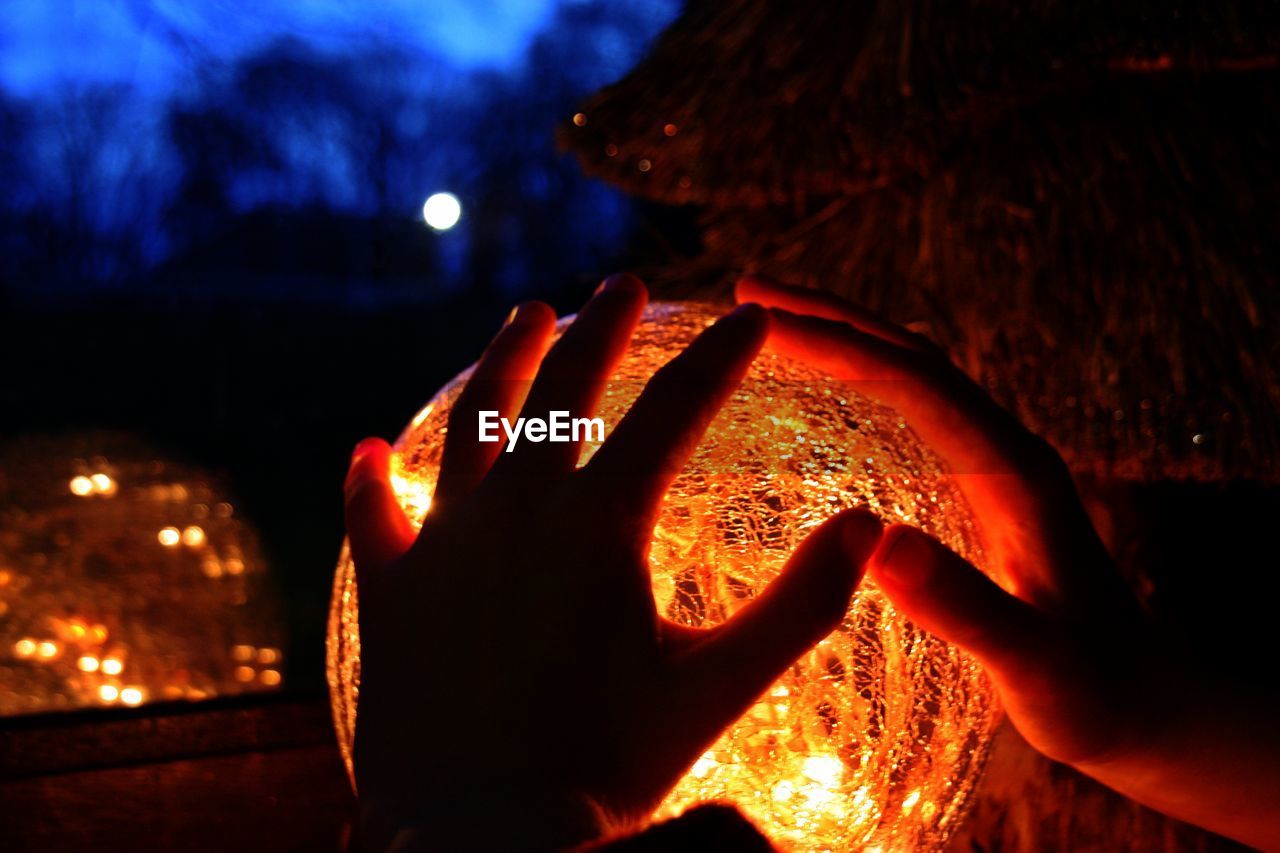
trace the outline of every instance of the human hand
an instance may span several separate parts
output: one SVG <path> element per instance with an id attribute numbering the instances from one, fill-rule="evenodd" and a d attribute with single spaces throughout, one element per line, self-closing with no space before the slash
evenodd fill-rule
<path id="1" fill-rule="evenodd" d="M 749 277 L 738 281 L 737 298 L 772 308 L 771 347 L 850 381 L 861 391 L 898 411 L 926 444 L 944 459 L 980 522 L 992 580 L 937 541 L 910 526 L 894 525 L 886 530 L 868 569 L 876 582 L 914 623 L 972 652 L 984 665 L 1013 724 L 1035 748 L 1156 809 L 1254 844 L 1280 848 L 1280 750 L 1270 709 L 1192 663 L 1191 655 L 1154 627 L 1122 580 L 1082 506 L 1066 466 L 1050 445 L 1024 428 L 927 340 L 829 295 Z"/>
<path id="2" fill-rule="evenodd" d="M 551 410 L 588 418 L 626 346 L 648 297 L 637 279 L 610 278 L 550 350 L 555 314 L 540 302 L 522 305 L 490 344 L 451 412 L 438 483 L 424 526 L 416 534 L 397 503 L 389 479 L 390 447 L 376 439 L 358 446 L 345 487 L 348 533 L 358 584 L 362 671 L 354 759 L 367 845 L 377 850 L 392 842 L 452 849 L 554 849 L 644 820 L 691 764 L 789 664 L 838 625 L 881 532 L 880 522 L 864 510 L 841 513 L 812 533 L 768 590 L 722 626 L 696 630 L 662 619 L 654 607 L 646 553 L 662 497 L 714 415 L 739 383 L 767 335 L 767 312 L 745 305 L 715 324 L 657 374 L 591 460 L 578 469 L 579 444 L 519 442 L 510 454 L 477 439 L 478 411 L 545 418 Z"/>

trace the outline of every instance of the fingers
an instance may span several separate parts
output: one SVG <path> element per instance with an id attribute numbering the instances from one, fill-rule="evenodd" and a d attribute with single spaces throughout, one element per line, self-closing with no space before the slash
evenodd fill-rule
<path id="1" fill-rule="evenodd" d="M 991 399 L 986 392 L 940 354 L 905 348 L 880 337 L 857 330 L 846 323 L 774 309 L 769 346 L 777 352 L 802 360 L 851 383 L 859 391 L 900 412 L 917 434 L 947 461 L 955 474 L 1006 474 L 1020 471 L 1032 458 L 1048 448 Z"/>
<path id="2" fill-rule="evenodd" d="M 748 304 L 740 306 L 704 331 L 680 354 L 660 369 L 582 473 L 591 481 L 623 502 L 625 511 L 644 519 L 652 518 L 672 480 L 697 445 L 711 420 L 738 386 L 764 342 L 768 328 L 768 313 L 758 306 Z"/>
<path id="3" fill-rule="evenodd" d="M 568 418 L 589 417 L 594 411 L 604 386 L 624 352 L 647 301 L 647 292 L 643 284 L 633 276 L 618 275 L 609 277 L 544 358 L 521 412 L 521 417 L 548 419 L 552 412 L 568 412 Z M 580 454 L 581 441 L 531 441 L 526 434 L 510 453 L 503 453 L 495 463 L 495 470 L 515 471 L 524 478 L 538 478 L 572 469 Z"/>
<path id="4" fill-rule="evenodd" d="M 542 302 L 529 302 L 518 307 L 487 348 L 450 412 L 438 483 L 432 501 L 433 507 L 447 506 L 476 487 L 486 474 L 504 445 L 502 441 L 484 442 L 479 441 L 479 418 L 481 412 L 497 412 L 499 417 L 511 418 L 522 402 L 550 342 L 556 323 L 555 312 Z"/>
<path id="5" fill-rule="evenodd" d="M 849 382 L 858 391 L 898 411 L 923 442 L 946 462 L 950 473 L 984 523 L 984 540 L 997 565 L 1006 565 L 1020 595 L 1041 605 L 1069 606 L 1068 601 L 1095 608 L 1104 600 L 1122 608 L 1130 598 L 1109 568 L 1110 561 L 1082 510 L 1066 465 L 1048 443 L 1034 435 L 940 353 L 909 350 L 839 322 L 773 309 L 769 346 L 777 352 L 805 361 Z"/>
<path id="6" fill-rule="evenodd" d="M 390 446 L 382 439 L 370 438 L 359 443 L 356 447 L 344 486 L 345 519 L 350 551 L 356 569 L 357 583 L 370 572 L 375 572 L 391 564 L 408 550 L 416 537 L 414 529 L 397 501 L 390 480 Z"/>
<path id="7" fill-rule="evenodd" d="M 735 293 L 738 303 L 754 302 L 769 308 L 783 309 L 795 314 L 812 316 L 846 323 L 856 329 L 909 349 L 924 350 L 933 349 L 933 344 L 923 337 L 882 319 L 871 312 L 829 293 L 813 289 L 782 284 L 758 275 L 747 275 L 737 280 Z"/>
<path id="8" fill-rule="evenodd" d="M 789 560 L 780 576 L 756 599 L 723 625 L 713 630 L 678 657 L 676 703 L 684 715 L 700 714 L 703 723 L 718 730 L 736 718 L 801 655 L 840 625 L 869 558 L 875 550 L 883 527 L 878 518 L 862 508 L 836 514 L 806 538 Z"/>
<path id="9" fill-rule="evenodd" d="M 824 368 L 837 377 L 862 382 L 859 389 L 902 413 L 921 437 L 941 453 L 957 473 L 1009 473 L 1012 454 L 1025 445 L 1042 444 L 945 357 L 931 342 L 828 293 L 776 283 L 759 276 L 744 276 L 735 287 L 738 301 L 750 300 L 775 309 L 775 333 L 770 343 L 776 350 Z"/>
<path id="10" fill-rule="evenodd" d="M 885 531 L 868 569 L 872 578 L 910 620 L 926 630 L 973 653 L 992 670 L 1011 679 L 1037 675 L 1035 670 L 1043 668 L 1051 643 L 1052 628 L 1048 616 L 1031 605 L 1004 591 L 977 568 L 925 533 L 906 525 L 894 525 Z"/>

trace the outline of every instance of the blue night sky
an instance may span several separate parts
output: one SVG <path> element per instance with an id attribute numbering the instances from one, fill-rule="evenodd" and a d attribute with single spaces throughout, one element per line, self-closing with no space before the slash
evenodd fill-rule
<path id="1" fill-rule="evenodd" d="M 281 36 L 297 35 L 322 50 L 340 52 L 369 42 L 390 43 L 442 57 L 457 67 L 509 69 L 518 62 L 533 36 L 548 24 L 559 0 L 383 0 L 355 3 L 348 0 L 209 0 L 195 3 L 166 0 L 7 0 L 0 12 L 0 80 L 13 93 L 30 96 L 65 82 L 130 83 L 146 91 L 164 95 L 186 82 L 196 60 L 229 60 L 258 49 Z"/>
<path id="2" fill-rule="evenodd" d="M 356 3 L 349 0 L 3 0 L 0 13 L 0 279 L 27 296 L 87 289 L 137 291 L 197 280 L 206 272 L 227 298 L 255 298 L 322 274 L 332 283 L 305 292 L 342 300 L 374 291 L 441 295 L 469 287 L 520 296 L 544 281 L 588 270 L 624 249 L 630 230 L 631 202 L 613 189 L 587 179 L 554 147 L 553 130 L 587 94 L 627 73 L 678 10 L 680 0 L 382 0 Z M 422 223 L 423 200 L 440 190 L 457 194 L 464 212 L 456 228 L 433 234 Z M 316 246 L 331 250 L 325 261 L 316 260 Z"/>

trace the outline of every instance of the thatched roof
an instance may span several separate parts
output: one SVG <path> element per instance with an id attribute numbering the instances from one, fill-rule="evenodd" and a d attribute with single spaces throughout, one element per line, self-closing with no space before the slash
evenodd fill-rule
<path id="1" fill-rule="evenodd" d="M 1280 106 L 1280 75 L 1267 73 L 1194 79 L 1170 75 L 1154 80 L 1120 77 L 1088 93 L 1055 96 L 1005 118 L 929 178 L 904 181 L 871 193 L 786 208 L 707 210 L 704 255 L 668 273 L 668 293 L 724 290 L 739 271 L 755 271 L 841 293 L 900 322 L 918 322 L 1027 423 L 1056 444 L 1076 469 L 1121 477 L 1280 478 L 1280 216 L 1280 140 L 1269 120 Z"/>
<path id="2" fill-rule="evenodd" d="M 1116 68 L 1144 74 L 1275 65 L 1280 45 L 1280 3 L 1275 0 L 1076 0 L 954 0 L 860 0 L 846 3 L 691 0 L 683 16 L 664 33 L 648 58 L 623 80 L 593 96 L 561 130 L 561 143 L 577 152 L 585 170 L 643 196 L 672 203 L 760 206 L 863 192 L 904 176 L 927 174 L 968 139 L 1009 113 L 1056 90 L 1084 86 Z"/>

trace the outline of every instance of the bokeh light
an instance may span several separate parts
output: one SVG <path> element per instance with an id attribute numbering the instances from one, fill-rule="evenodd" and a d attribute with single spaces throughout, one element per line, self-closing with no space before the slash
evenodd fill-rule
<path id="1" fill-rule="evenodd" d="M 138 706 L 156 700 L 195 699 L 281 686 L 284 632 L 280 606 L 268 577 L 257 535 L 206 471 L 165 458 L 135 439 L 110 433 L 78 437 L 23 439 L 0 448 L 0 716 L 96 705 Z M 250 677 L 239 678 L 240 648 L 251 649 Z M 213 575 L 203 569 L 208 559 L 235 569 Z"/>

